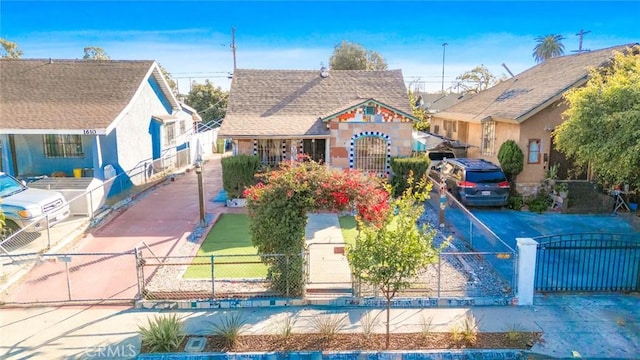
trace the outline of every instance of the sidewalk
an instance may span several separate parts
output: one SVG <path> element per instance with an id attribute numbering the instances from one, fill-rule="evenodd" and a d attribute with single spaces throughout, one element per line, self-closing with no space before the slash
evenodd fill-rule
<path id="1" fill-rule="evenodd" d="M 459 324 L 467 312 L 471 312 L 477 319 L 481 319 L 480 332 L 503 332 L 515 326 L 524 331 L 543 331 L 542 341 L 534 346 L 531 353 L 556 358 L 572 358 L 572 351 L 576 351 L 584 358 L 635 359 L 640 353 L 640 296 L 560 296 L 536 298 L 534 306 L 408 309 L 391 309 L 391 330 L 395 332 L 419 332 L 422 319 L 432 317 L 433 332 L 447 332 L 455 324 Z M 82 359 L 89 358 L 130 359 L 135 357 L 139 351 L 138 325 L 142 325 L 159 313 L 169 314 L 174 312 L 162 311 L 134 310 L 122 307 L 96 307 L 81 307 L 1 309 L 0 342 L 0 356 L 4 359 L 24 359 L 32 357 L 40 359 Z M 281 307 L 238 309 L 246 321 L 245 334 L 261 334 L 274 333 L 275 324 L 287 313 L 295 315 L 296 320 L 294 332 L 303 333 L 310 330 L 309 321 L 317 315 L 328 311 L 345 315 L 348 332 L 358 332 L 362 330 L 359 321 L 366 311 L 380 312 L 384 309 L 348 308 Z M 207 334 L 211 329 L 211 324 L 230 311 L 216 310 L 212 311 L 174 311 L 184 322 L 188 334 Z M 383 332 L 383 323 L 375 332 Z"/>

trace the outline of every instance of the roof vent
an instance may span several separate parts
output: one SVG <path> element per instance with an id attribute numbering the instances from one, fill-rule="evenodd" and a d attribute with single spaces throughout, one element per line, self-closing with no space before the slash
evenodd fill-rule
<path id="1" fill-rule="evenodd" d="M 324 66 L 321 66 L 320 72 L 320 76 L 323 78 L 327 78 L 329 75 L 328 69 Z"/>

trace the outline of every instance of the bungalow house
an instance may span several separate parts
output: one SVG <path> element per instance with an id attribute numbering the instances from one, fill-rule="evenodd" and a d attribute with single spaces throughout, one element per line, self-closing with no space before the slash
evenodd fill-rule
<path id="1" fill-rule="evenodd" d="M 154 172 L 167 167 L 175 159 L 178 151 L 187 147 L 197 115 L 193 109 L 184 108 L 171 91 L 156 61 L 106 61 L 39 59 L 0 59 L 0 167 L 2 171 L 27 180 L 55 176 L 70 178 L 85 178 L 86 187 L 94 187 L 109 178 L 119 175 L 131 184 L 139 184 Z"/>
<path id="2" fill-rule="evenodd" d="M 389 159 L 394 157 L 411 155 L 412 111 L 401 70 L 383 71 L 336 70 L 329 71 L 324 68 L 318 71 L 280 70 L 256 70 L 240 69 L 235 71 L 225 119 L 219 130 L 219 136 L 231 139 L 235 154 L 257 155 L 263 164 L 276 165 L 280 162 L 292 159 L 303 153 L 334 168 L 357 169 L 385 176 L 390 172 Z"/>
<path id="3" fill-rule="evenodd" d="M 525 193 L 536 189 L 544 178 L 549 166 L 558 164 L 558 178 L 584 179 L 587 175 L 572 171 L 573 165 L 571 161 L 555 149 L 552 139 L 552 132 L 563 120 L 562 115 L 568 106 L 563 100 L 563 95 L 570 89 L 584 85 L 588 79 L 588 70 L 605 65 L 611 60 L 614 51 L 625 51 L 626 45 L 549 59 L 515 76 L 433 115 L 431 123 L 431 131 L 471 145 L 468 151 L 468 157 L 485 159 L 498 164 L 497 154 L 502 143 L 510 139 L 517 142 L 525 155 L 524 170 L 517 176 L 518 190 Z"/>

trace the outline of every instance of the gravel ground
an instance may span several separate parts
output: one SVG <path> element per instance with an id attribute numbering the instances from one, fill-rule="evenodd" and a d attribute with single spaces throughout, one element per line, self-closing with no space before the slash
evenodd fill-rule
<path id="1" fill-rule="evenodd" d="M 426 224 L 437 231 L 434 240 L 436 246 L 446 243 L 439 262 L 428 266 L 418 277 L 410 289 L 399 294 L 399 296 L 430 297 L 497 297 L 510 295 L 512 291 L 510 285 L 497 274 L 483 256 L 475 254 L 469 254 L 472 250 L 464 239 L 455 236 L 447 227 L 441 228 L 434 224 L 438 224 L 438 213 L 428 206 L 418 224 Z M 172 254 L 173 258 L 163 261 L 173 265 L 149 266 L 158 264 L 158 260 L 153 259 L 149 254 L 143 254 L 147 262 L 145 272 L 155 270 L 145 287 L 148 299 L 187 299 L 210 298 L 212 287 L 211 280 L 184 279 L 183 275 L 192 260 L 192 256 L 198 251 L 199 245 L 196 238 L 195 241 L 187 241 Z M 252 279 L 245 281 L 214 281 L 216 297 L 270 295 L 267 281 Z M 374 293 L 363 289 L 363 297 Z"/>

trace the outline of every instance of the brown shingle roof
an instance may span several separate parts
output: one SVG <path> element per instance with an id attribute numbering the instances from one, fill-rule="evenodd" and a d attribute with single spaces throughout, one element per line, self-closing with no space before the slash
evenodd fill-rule
<path id="1" fill-rule="evenodd" d="M 412 114 L 401 70 L 380 71 L 332 70 L 327 78 L 322 78 L 318 70 L 260 70 L 238 69 L 234 73 L 226 115 L 219 134 L 226 136 L 249 136 L 253 135 L 274 136 L 328 135 L 328 131 L 319 118 L 340 108 L 346 108 L 358 100 L 362 101 L 371 98 L 409 114 Z"/>
<path id="2" fill-rule="evenodd" d="M 588 52 L 549 59 L 523 72 L 468 99 L 464 100 L 437 114 L 437 117 L 477 122 L 490 117 L 496 120 L 514 121 L 520 123 L 524 121 L 546 106 L 551 101 L 557 100 L 565 91 L 586 81 L 589 68 L 602 66 L 610 60 L 614 50 L 623 51 L 628 45 L 624 45 Z"/>
<path id="3" fill-rule="evenodd" d="M 130 102 L 153 65 L 155 61 L 101 61 L 69 60 L 27 59 L 16 60 L 12 59 L 1 59 L 0 64 L 0 129 L 31 129 L 35 130 L 50 129 L 106 129 Z"/>

